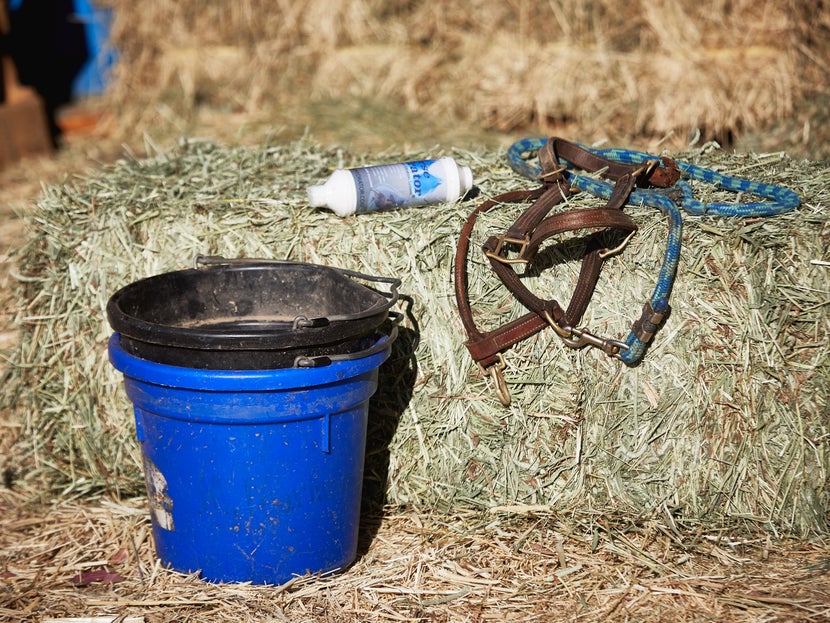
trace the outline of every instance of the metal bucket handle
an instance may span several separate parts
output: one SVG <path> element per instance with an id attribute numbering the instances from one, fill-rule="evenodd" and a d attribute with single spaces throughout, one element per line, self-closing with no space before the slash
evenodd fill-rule
<path id="1" fill-rule="evenodd" d="M 384 350 L 397 339 L 398 331 L 398 327 L 403 317 L 402 313 L 392 311 L 389 316 L 392 325 L 387 335 L 387 339 L 378 339 L 373 346 L 359 352 L 335 355 L 307 356 L 299 356 L 294 359 L 293 368 L 316 368 L 329 365 L 334 362 L 343 361 L 351 361 L 371 356 Z"/>
<path id="2" fill-rule="evenodd" d="M 401 284 L 400 279 L 391 277 L 379 277 L 337 267 L 326 267 L 353 279 L 355 278 L 377 283 L 383 283 L 389 286 L 389 293 L 372 289 L 388 299 L 388 303 L 379 308 L 375 306 L 358 313 L 345 315 L 335 315 L 310 319 L 304 316 L 295 317 L 292 324 L 292 330 L 325 326 L 334 321 L 347 321 L 356 320 L 372 316 L 395 305 L 400 297 L 398 288 Z M 289 260 L 269 259 L 225 258 L 221 256 L 209 256 L 198 254 L 194 261 L 194 268 L 199 269 L 200 266 L 233 265 L 296 265 L 299 263 Z"/>

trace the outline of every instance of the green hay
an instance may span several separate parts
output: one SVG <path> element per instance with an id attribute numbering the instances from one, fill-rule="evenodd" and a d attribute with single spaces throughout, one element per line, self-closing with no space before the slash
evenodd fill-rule
<path id="1" fill-rule="evenodd" d="M 679 530 L 714 530 L 717 526 L 800 535 L 826 533 L 830 372 L 828 267 L 827 168 L 780 154 L 736 156 L 710 150 L 683 156 L 724 171 L 787 185 L 801 194 L 804 205 L 792 214 L 766 219 L 685 218 L 683 255 L 672 299 L 673 311 L 641 365 L 631 369 L 595 350 L 571 351 L 549 330 L 509 351 L 506 377 L 514 398 L 510 408 L 502 407 L 466 352 L 452 284 L 452 262 L 461 225 L 478 200 L 342 219 L 307 207 L 304 188 L 323 179 L 335 168 L 450 154 L 472 167 L 482 197 L 530 185 L 507 168 L 503 153 L 444 151 L 357 157 L 302 141 L 284 145 L 228 148 L 207 141 L 183 140 L 176 149 L 144 159 L 125 159 L 88 178 L 48 187 L 28 218 L 31 240 L 18 252 L 20 342 L 5 380 L 0 407 L 18 409 L 25 422 L 19 450 L 34 472 L 70 496 L 103 488 L 124 494 L 142 491 L 141 463 L 129 404 L 118 373 L 107 363 L 105 345 L 111 332 L 103 310 L 113 291 L 139 278 L 190 266 L 197 254 L 301 260 L 400 278 L 411 304 L 407 343 L 416 345 L 417 372 L 384 375 L 372 411 L 371 435 L 383 439 L 382 464 L 372 465 L 367 476 L 385 490 L 386 502 L 427 510 L 524 506 L 635 522 L 655 518 Z M 623 336 L 653 288 L 665 239 L 665 224 L 655 210 L 629 208 L 641 228 L 626 251 L 609 261 L 584 322 L 598 335 Z M 486 232 L 505 227 L 518 210 L 506 208 L 481 220 L 471 254 L 471 292 L 481 326 L 492 326 L 523 312 L 498 286 L 477 249 Z M 578 267 L 561 263 L 530 282 L 532 288 L 566 301 Z M 575 205 L 592 205 L 591 197 L 577 195 Z M 403 341 L 395 357 L 406 357 Z"/>

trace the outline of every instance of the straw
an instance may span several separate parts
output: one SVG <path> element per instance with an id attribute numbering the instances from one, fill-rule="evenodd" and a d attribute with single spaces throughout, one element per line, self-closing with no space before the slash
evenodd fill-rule
<path id="1" fill-rule="evenodd" d="M 120 55 L 105 109 L 112 114 L 112 126 L 134 138 L 146 131 L 186 134 L 212 114 L 224 120 L 226 138 L 255 133 L 255 128 L 270 124 L 297 138 L 307 126 L 339 135 L 377 133 L 372 117 L 380 112 L 377 101 L 395 103 L 409 131 L 378 138 L 375 145 L 412 144 L 433 125 L 465 125 L 510 132 L 579 133 L 582 140 L 641 141 L 683 149 L 694 134 L 729 145 L 745 134 L 787 123 L 817 150 L 823 149 L 820 135 L 810 137 L 810 125 L 795 108 L 827 91 L 827 44 L 814 31 L 820 24 L 811 2 L 743 2 L 733 5 L 681 2 L 638 3 L 621 12 L 613 1 L 552 3 L 544 2 L 458 4 L 440 7 L 352 0 L 336 3 L 314 0 L 301 5 L 244 0 L 229 8 L 205 10 L 201 2 L 114 4 L 113 42 Z M 344 104 L 357 98 L 362 104 L 349 111 L 355 126 L 330 121 Z M 820 105 L 815 104 L 813 130 L 819 133 Z"/>
<path id="2" fill-rule="evenodd" d="M 0 618 L 28 623 L 50 620 L 62 623 L 206 619 L 242 621 L 380 621 L 464 620 L 469 617 L 512 621 L 577 620 L 699 621 L 703 618 L 727 623 L 764 620 L 822 620 L 828 612 L 827 551 L 818 544 L 786 542 L 775 544 L 764 538 L 735 540 L 706 538 L 681 540 L 658 523 L 622 530 L 606 529 L 603 522 L 576 521 L 539 509 L 478 513 L 462 512 L 441 516 L 390 511 L 381 522 L 363 526 L 359 559 L 344 573 L 326 577 L 300 576 L 281 586 L 205 583 L 196 577 L 165 570 L 158 565 L 153 552 L 144 498 L 118 501 L 92 497 L 80 504 L 61 501 L 44 511 L 27 507 L 28 491 L 1 491 L 0 505 L 20 509 L 0 515 L 3 592 L 0 596 Z"/>

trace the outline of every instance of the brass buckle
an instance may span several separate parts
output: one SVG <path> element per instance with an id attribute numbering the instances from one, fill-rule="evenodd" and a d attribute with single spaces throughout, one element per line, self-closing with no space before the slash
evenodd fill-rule
<path id="1" fill-rule="evenodd" d="M 504 406 L 509 406 L 511 402 L 511 396 L 503 375 L 503 371 L 506 367 L 506 363 L 502 354 L 500 352 L 497 356 L 497 362 L 486 368 L 479 362 L 478 365 L 480 372 L 485 376 L 490 376 L 494 384 L 496 395 Z"/>
<path id="2" fill-rule="evenodd" d="M 498 243 L 494 251 L 485 251 L 485 255 L 498 261 L 504 264 L 510 264 L 529 263 L 523 256 L 530 242 L 530 235 L 525 235 L 524 239 L 511 238 L 506 233 L 497 237 Z M 506 244 L 518 245 L 520 247 L 517 253 L 518 257 L 511 259 L 501 255 L 503 248 Z"/>
<path id="3" fill-rule="evenodd" d="M 632 175 L 636 179 L 642 176 L 650 176 L 654 169 L 660 165 L 660 160 L 651 159 L 643 162 L 639 168 L 635 169 Z"/>

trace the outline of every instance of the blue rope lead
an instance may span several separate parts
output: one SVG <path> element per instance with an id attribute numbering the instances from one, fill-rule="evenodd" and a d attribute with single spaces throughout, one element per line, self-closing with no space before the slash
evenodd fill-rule
<path id="1" fill-rule="evenodd" d="M 781 214 L 799 207 L 800 197 L 794 192 L 784 187 L 727 176 L 693 164 L 677 161 L 682 176 L 672 189 L 633 189 L 628 202 L 632 205 L 646 205 L 660 210 L 669 221 L 668 240 L 659 276 L 650 300 L 653 311 L 663 315 L 669 310 L 669 299 L 674 281 L 680 254 L 682 227 L 681 208 L 693 215 L 709 214 L 721 216 L 760 217 Z M 507 151 L 508 164 L 517 172 L 528 179 L 537 179 L 543 174 L 540 166 L 528 160 L 525 156 L 539 151 L 547 142 L 547 138 L 529 138 L 516 141 Z M 706 182 L 720 188 L 738 193 L 748 193 L 770 200 L 751 203 L 705 203 L 695 199 L 691 186 L 687 180 Z M 567 168 L 565 175 L 572 186 L 606 200 L 610 197 L 614 187 L 609 182 L 579 174 Z M 643 152 L 620 149 L 593 149 L 582 146 L 600 157 L 626 164 L 637 164 L 661 158 Z M 644 356 L 647 346 L 632 330 L 625 339 L 627 348 L 618 355 L 627 364 L 637 363 Z M 679 197 L 679 203 L 672 199 L 670 195 Z"/>
<path id="2" fill-rule="evenodd" d="M 690 163 L 676 161 L 683 177 L 675 186 L 681 197 L 680 206 L 689 213 L 697 215 L 708 214 L 720 216 L 755 217 L 762 217 L 780 214 L 793 210 L 800 205 L 800 198 L 794 191 L 780 186 L 747 180 L 722 174 Z M 547 138 L 529 138 L 516 141 L 507 151 L 508 164 L 518 173 L 530 179 L 538 179 L 541 174 L 541 167 L 524 158 L 524 154 L 535 153 L 547 143 Z M 752 194 L 770 200 L 764 202 L 742 203 L 704 203 L 694 198 L 692 189 L 686 180 L 701 181 L 729 191 Z M 580 146 L 601 157 L 627 164 L 638 164 L 651 160 L 659 160 L 659 157 L 643 152 L 615 148 L 607 149 L 596 149 Z"/>

